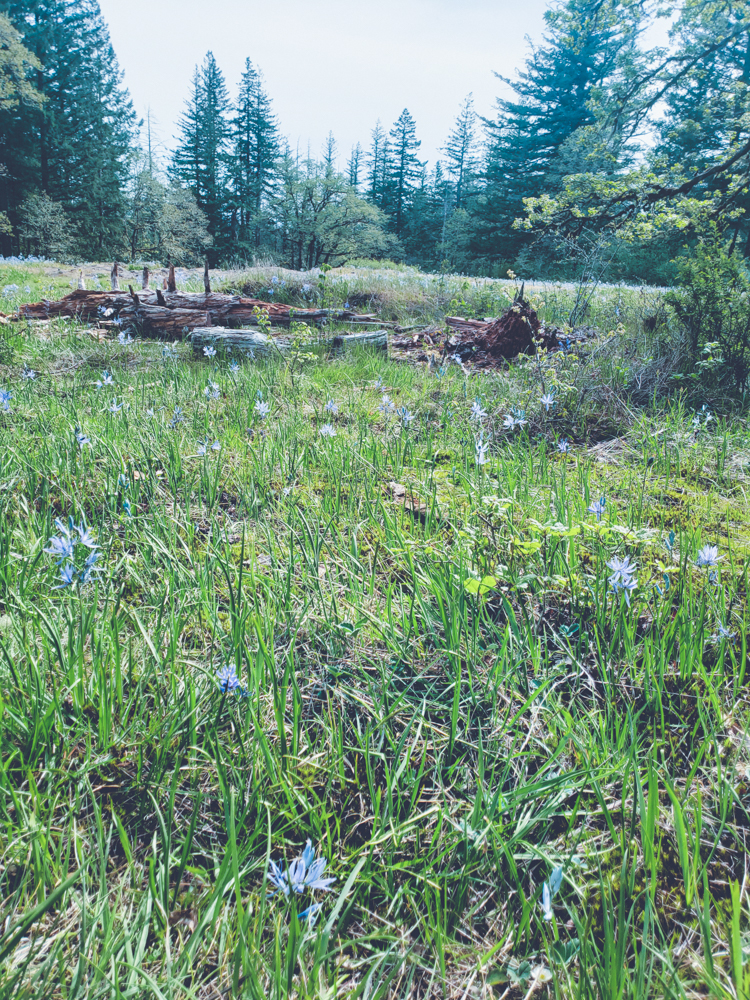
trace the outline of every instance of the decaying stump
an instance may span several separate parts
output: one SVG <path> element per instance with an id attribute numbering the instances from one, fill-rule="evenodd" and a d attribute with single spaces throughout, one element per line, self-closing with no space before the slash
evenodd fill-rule
<path id="1" fill-rule="evenodd" d="M 446 342 L 447 347 L 463 359 L 477 353 L 493 360 L 514 358 L 521 354 L 533 354 L 537 348 L 550 349 L 558 346 L 556 332 L 543 327 L 535 311 L 524 297 L 522 288 L 511 306 L 497 319 L 489 323 L 462 320 L 451 317 L 446 318 L 447 325 L 457 331 Z"/>

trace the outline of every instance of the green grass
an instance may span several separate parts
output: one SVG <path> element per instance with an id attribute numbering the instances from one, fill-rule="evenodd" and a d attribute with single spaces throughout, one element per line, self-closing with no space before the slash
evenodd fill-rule
<path id="1" fill-rule="evenodd" d="M 526 997 L 531 991 L 564 998 L 747 997 L 750 985 L 746 851 L 748 824 L 747 558 L 750 547 L 750 433 L 740 415 L 693 423 L 694 412 L 677 395 L 636 411 L 625 389 L 651 348 L 633 325 L 630 352 L 520 362 L 506 373 L 467 379 L 456 365 L 439 375 L 364 352 L 304 365 L 194 361 L 186 344 L 165 358 L 158 342 L 123 345 L 70 323 L 2 326 L 1 386 L 13 392 L 9 412 L 0 412 L 0 989 L 8 998 L 393 997 Z M 92 583 L 64 588 L 48 544 L 69 517 L 90 527 L 101 552 Z M 298 858 L 308 837 L 336 880 L 329 892 L 268 898 L 268 862 Z M 639 568 L 630 603 L 610 589 L 608 560 L 627 555 Z M 470 408 L 480 398 L 489 462 L 477 466 Z M 383 393 L 416 415 L 409 427 L 378 409 Z M 551 920 L 543 919 L 542 886 L 562 866 Z M 233 666 L 244 691 L 222 694 L 216 673 Z M 719 546 L 719 566 L 700 569 L 695 560 L 703 545 Z M 527 424 L 512 433 L 501 429 L 511 407 L 525 409 Z M 313 900 L 323 904 L 313 928 L 295 916 Z M 542 379 L 558 400 L 550 415 L 541 406 Z M 596 307 L 605 315 L 616 292 L 605 290 Z M 264 421 L 254 411 L 259 395 L 272 409 Z M 403 294 L 412 303 L 423 294 L 412 281 Z M 601 521 L 586 509 L 604 495 Z M 105 369 L 114 385 L 95 388 Z"/>

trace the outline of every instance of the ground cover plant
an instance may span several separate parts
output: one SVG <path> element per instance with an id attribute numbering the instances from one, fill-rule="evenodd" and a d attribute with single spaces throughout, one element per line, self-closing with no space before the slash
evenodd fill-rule
<path id="1" fill-rule="evenodd" d="M 64 322 L 0 326 L 0 868 L 2 996 L 35 998 L 208 997 L 689 997 L 741 998 L 750 992 L 748 913 L 747 557 L 750 544 L 750 435 L 743 416 L 662 379 L 669 325 L 658 290 L 600 289 L 586 319 L 600 330 L 583 356 L 570 351 L 519 360 L 497 374 L 472 375 L 451 361 L 436 369 L 395 363 L 374 352 L 325 357 L 318 349 L 268 362 L 205 352 Z M 394 320 L 438 320 L 447 313 L 492 315 L 513 285 L 352 267 L 299 282 L 299 294 L 329 302 L 360 293 Z M 565 323 L 577 290 L 556 286 L 534 289 L 549 322 Z M 226 278 L 237 287 L 257 282 L 286 295 L 291 273 L 267 269 Z M 12 311 L 19 289 L 5 289 L 0 310 Z M 0 286 L 24 285 L 14 269 Z"/>

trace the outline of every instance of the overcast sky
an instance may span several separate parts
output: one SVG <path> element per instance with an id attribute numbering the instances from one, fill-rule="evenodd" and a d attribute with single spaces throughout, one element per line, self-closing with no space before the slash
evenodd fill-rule
<path id="1" fill-rule="evenodd" d="M 416 120 L 421 159 L 435 160 L 465 96 L 473 91 L 477 112 L 490 115 L 495 97 L 505 89 L 493 72 L 512 77 L 529 51 L 525 36 L 540 41 L 546 0 L 269 0 L 99 0 L 116 53 L 138 113 L 143 118 L 150 106 L 163 145 L 171 147 L 195 66 L 211 49 L 222 69 L 233 97 L 247 56 L 262 72 L 283 132 L 293 145 L 318 154 L 330 129 L 335 134 L 342 164 L 357 140 L 367 149 L 371 129 L 379 117 L 389 128 L 406 106 Z"/>

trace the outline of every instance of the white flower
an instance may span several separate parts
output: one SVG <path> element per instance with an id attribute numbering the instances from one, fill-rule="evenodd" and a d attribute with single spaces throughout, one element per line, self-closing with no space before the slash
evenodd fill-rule
<path id="1" fill-rule="evenodd" d="M 334 415 L 338 413 L 339 408 L 335 401 L 330 398 L 325 405 L 324 410 Z"/>
<path id="2" fill-rule="evenodd" d="M 270 404 L 261 400 L 257 400 L 255 404 L 254 409 L 256 413 L 261 420 L 265 419 L 270 413 Z"/>
<path id="3" fill-rule="evenodd" d="M 329 424 L 325 424 L 320 427 L 319 432 L 321 436 L 331 438 L 337 435 L 333 425 Z"/>
<path id="4" fill-rule="evenodd" d="M 215 348 L 209 345 L 203 347 L 203 351 L 204 355 L 208 358 L 214 357 L 217 353 Z"/>
<path id="5" fill-rule="evenodd" d="M 568 453 L 570 450 L 570 445 L 567 439 L 562 439 L 557 446 L 557 450 L 562 453 Z"/>
<path id="6" fill-rule="evenodd" d="M 486 464 L 489 460 L 487 455 L 490 445 L 481 438 L 478 438 L 475 443 L 475 460 L 477 465 L 481 465 Z"/>
<path id="7" fill-rule="evenodd" d="M 472 404 L 470 416 L 471 420 L 480 420 L 487 416 L 487 411 L 483 409 L 478 399 L 475 399 L 474 403 Z"/>
<path id="8" fill-rule="evenodd" d="M 550 408 L 555 405 L 554 395 L 550 393 L 541 396 L 541 403 L 545 408 L 548 413 Z"/>

